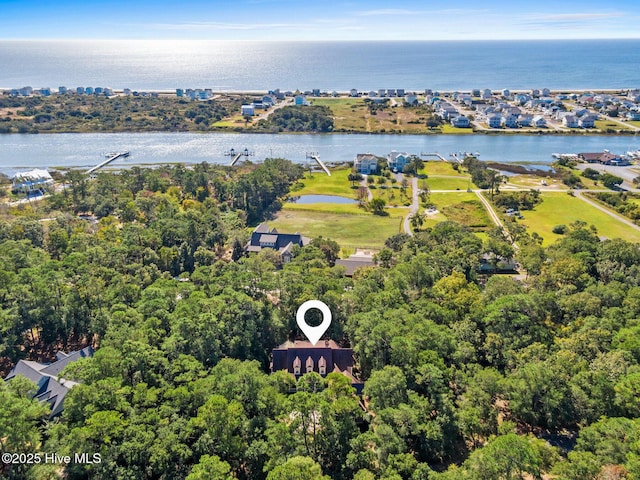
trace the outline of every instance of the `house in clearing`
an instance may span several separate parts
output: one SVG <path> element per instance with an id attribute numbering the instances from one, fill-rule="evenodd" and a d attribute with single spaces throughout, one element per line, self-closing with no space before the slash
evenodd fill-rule
<path id="1" fill-rule="evenodd" d="M 262 223 L 253 232 L 250 240 L 245 247 L 245 253 L 256 253 L 265 248 L 269 248 L 275 250 L 281 254 L 283 263 L 288 263 L 293 257 L 292 248 L 295 244 L 301 247 L 310 244 L 310 239 L 303 236 L 299 233 L 290 234 L 278 232 L 275 228 L 270 229 L 266 223 Z"/>
<path id="2" fill-rule="evenodd" d="M 354 163 L 354 167 L 357 172 L 363 174 L 373 174 L 377 173 L 378 169 L 378 158 L 374 155 L 370 153 L 363 154 L 357 154 Z"/>

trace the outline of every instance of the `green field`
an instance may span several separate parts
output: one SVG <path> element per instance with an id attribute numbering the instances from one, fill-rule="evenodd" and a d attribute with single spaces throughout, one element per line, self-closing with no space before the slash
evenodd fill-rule
<path id="1" fill-rule="evenodd" d="M 627 131 L 632 130 L 630 127 L 622 123 L 612 121 L 608 120 L 595 120 L 595 128 L 604 131 L 611 129 L 616 130 Z"/>
<path id="2" fill-rule="evenodd" d="M 469 187 L 473 188 L 474 186 L 470 181 L 469 177 L 455 177 L 439 176 L 433 175 L 426 179 L 427 184 L 430 190 L 459 190 L 466 191 Z"/>
<path id="3" fill-rule="evenodd" d="M 382 198 L 388 206 L 408 206 L 411 204 L 412 194 L 412 188 L 410 183 L 403 194 L 398 183 L 392 186 L 392 183 L 387 183 L 384 188 L 377 184 L 375 189 L 370 189 L 374 198 Z"/>
<path id="4" fill-rule="evenodd" d="M 403 217 L 408 214 L 408 208 L 401 208 L 387 209 L 390 215 L 385 217 L 373 215 L 359 210 L 357 206 L 351 205 L 320 204 L 300 206 L 287 204 L 278 214 L 275 220 L 268 223 L 280 231 L 293 232 L 297 231 L 310 238 L 321 236 L 335 240 L 342 247 L 343 251 L 351 251 L 357 247 L 363 247 L 381 248 L 387 238 L 402 231 Z M 313 207 L 303 209 L 298 207 Z"/>
<path id="5" fill-rule="evenodd" d="M 351 189 L 351 182 L 348 181 L 348 176 L 352 171 L 347 168 L 342 169 L 335 169 L 331 170 L 332 174 L 329 178 L 324 172 L 315 172 L 311 174 L 307 173 L 303 179 L 295 186 L 291 193 L 292 196 L 317 194 L 332 195 L 338 195 L 350 198 L 355 198 L 356 194 L 356 189 Z"/>
<path id="6" fill-rule="evenodd" d="M 424 168 L 419 171 L 420 174 L 435 175 L 443 175 L 458 176 L 468 178 L 469 176 L 467 173 L 456 170 L 453 167 L 454 164 L 452 163 L 441 161 L 430 161 L 423 161 Z"/>
<path id="7" fill-rule="evenodd" d="M 457 222 L 470 227 L 477 231 L 483 231 L 494 226 L 486 211 L 477 197 L 474 193 L 467 193 L 466 191 L 457 193 L 434 193 L 430 195 L 430 201 L 440 213 L 430 216 L 424 224 L 424 227 L 436 225 L 435 224 L 447 220 Z"/>
<path id="8" fill-rule="evenodd" d="M 524 219 L 519 222 L 528 227 L 528 233 L 536 232 L 544 238 L 543 245 L 547 246 L 562 237 L 552 232 L 553 226 L 561 224 L 568 225 L 578 220 L 585 222 L 596 227 L 598 234 L 610 238 L 621 238 L 634 242 L 640 242 L 640 231 L 633 229 L 576 197 L 571 196 L 566 193 L 543 192 L 541 196 L 543 200 L 533 211 L 522 211 Z"/>

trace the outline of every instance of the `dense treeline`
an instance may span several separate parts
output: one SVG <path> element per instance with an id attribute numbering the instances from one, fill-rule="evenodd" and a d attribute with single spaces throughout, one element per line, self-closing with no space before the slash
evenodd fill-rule
<path id="1" fill-rule="evenodd" d="M 586 225 L 577 222 L 556 244 L 544 249 L 536 239 L 519 232 L 517 256 L 528 275 L 520 280 L 505 276 L 480 276 L 478 262 L 491 246 L 460 225 L 447 221 L 414 236 L 393 236 L 377 257 L 379 265 L 346 278 L 342 267 L 330 265 L 336 253 L 324 239 L 297 250 L 294 260 L 283 267 L 272 250 L 245 258 L 239 253 L 247 235 L 246 223 L 267 216 L 300 173 L 298 167 L 280 159 L 238 173 L 206 165 L 100 174 L 92 181 L 69 174 L 69 188 L 46 202 L 44 212 L 18 211 L 0 225 L 0 353 L 5 371 L 20 357 L 43 361 L 58 350 L 94 344 L 96 355 L 67 367 L 65 378 L 82 382 L 68 393 L 62 418 L 44 423 L 45 408 L 28 398 L 29 385 L 19 380 L 0 385 L 0 448 L 4 452 L 101 453 L 100 465 L 71 464 L 63 470 L 66 478 L 205 479 L 406 479 L 419 480 L 540 478 L 545 471 L 561 479 L 640 478 L 640 248 L 622 240 L 602 240 Z M 360 377 L 365 381 L 364 398 L 358 399 L 344 376 L 306 374 L 297 383 L 284 372 L 267 375 L 271 348 L 296 335 L 295 312 L 303 300 L 320 299 L 330 306 L 334 318 L 328 336 L 355 349 Z M 0 474 L 15 478 L 60 479 L 60 466 L 3 467 Z M 100 217 L 95 224 L 73 213 L 93 212 Z M 37 214 L 54 219 L 40 223 Z M 493 244 L 502 241 L 492 232 Z"/>
<path id="2" fill-rule="evenodd" d="M 268 118 L 259 122 L 257 128 L 283 132 L 314 132 L 325 133 L 333 131 L 334 124 L 333 119 L 333 114 L 330 108 L 326 106 L 310 105 L 305 106 L 287 106 L 274 111 Z"/>

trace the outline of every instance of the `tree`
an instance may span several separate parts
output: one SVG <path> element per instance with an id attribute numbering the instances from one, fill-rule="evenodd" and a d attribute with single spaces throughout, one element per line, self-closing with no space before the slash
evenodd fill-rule
<path id="1" fill-rule="evenodd" d="M 200 458 L 199 462 L 193 468 L 185 480 L 228 480 L 231 478 L 236 478 L 234 474 L 231 473 L 229 464 L 218 457 L 205 454 Z"/>
<path id="2" fill-rule="evenodd" d="M 289 459 L 285 463 L 274 468 L 267 476 L 267 480 L 330 480 L 328 476 L 324 476 L 322 473 L 321 467 L 309 457 L 297 456 Z"/>
<path id="3" fill-rule="evenodd" d="M 378 411 L 382 410 L 388 407 L 396 407 L 401 403 L 408 402 L 406 379 L 401 369 L 395 366 L 385 366 L 382 370 L 374 371 L 369 379 L 365 383 L 365 387 L 363 393 L 369 397 L 372 408 Z"/>
<path id="4" fill-rule="evenodd" d="M 623 178 L 607 173 L 601 175 L 600 179 L 602 183 L 606 188 L 615 189 L 624 182 Z"/>
<path id="5" fill-rule="evenodd" d="M 385 210 L 386 203 L 384 199 L 380 198 L 374 198 L 368 202 L 369 208 L 374 215 L 384 216 L 389 214 Z"/>

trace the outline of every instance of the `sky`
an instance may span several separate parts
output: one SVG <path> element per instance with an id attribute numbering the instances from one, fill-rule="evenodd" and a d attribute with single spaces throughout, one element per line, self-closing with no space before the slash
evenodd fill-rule
<path id="1" fill-rule="evenodd" d="M 640 38 L 640 4 L 637 0 L 583 1 L 481 0 L 422 1 L 412 0 L 383 1 L 293 0 L 185 0 L 179 2 L 164 0 L 119 0 L 104 2 L 97 0 L 32 0 L 0 0 L 0 39 L 123 39 L 238 40 L 350 40 L 467 40 Z"/>

